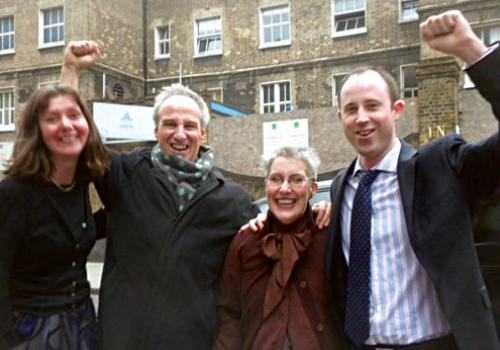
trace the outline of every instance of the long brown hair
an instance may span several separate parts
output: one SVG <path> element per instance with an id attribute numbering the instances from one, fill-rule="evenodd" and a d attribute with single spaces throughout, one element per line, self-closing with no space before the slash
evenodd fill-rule
<path id="1" fill-rule="evenodd" d="M 67 96 L 73 99 L 80 109 L 87 120 L 89 131 L 88 140 L 79 158 L 75 177 L 80 180 L 93 180 L 103 175 L 105 171 L 109 166 L 111 161 L 111 155 L 109 151 L 103 144 L 90 112 L 78 92 L 68 86 L 56 85 L 36 90 L 30 97 L 22 113 L 14 148 L 13 156 L 9 163 L 7 174 L 22 177 L 50 181 L 51 174 L 54 168 L 49 151 L 43 140 L 39 124 L 40 118 L 47 108 L 51 99 L 60 96 Z"/>

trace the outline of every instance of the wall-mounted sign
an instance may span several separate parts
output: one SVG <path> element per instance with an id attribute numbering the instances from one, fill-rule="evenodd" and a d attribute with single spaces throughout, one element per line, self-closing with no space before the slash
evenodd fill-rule
<path id="1" fill-rule="evenodd" d="M 5 162 L 11 158 L 14 146 L 14 142 L 0 142 L 0 171 L 5 171 L 6 169 Z"/>
<path id="2" fill-rule="evenodd" d="M 294 119 L 292 120 L 288 120 L 268 122 L 263 122 L 263 152 L 266 157 L 278 148 L 285 146 L 304 147 L 309 147 L 308 136 L 308 119 Z"/>
<path id="3" fill-rule="evenodd" d="M 153 107 L 106 103 L 96 103 L 93 104 L 94 119 L 99 131 L 105 142 L 109 142 L 114 140 L 127 141 L 148 141 L 155 140 L 154 134 Z"/>

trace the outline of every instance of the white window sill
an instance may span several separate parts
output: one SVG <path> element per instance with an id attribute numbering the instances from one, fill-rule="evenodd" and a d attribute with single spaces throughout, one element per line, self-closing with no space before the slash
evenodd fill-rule
<path id="1" fill-rule="evenodd" d="M 13 125 L 11 126 L 4 126 L 0 127 L 0 132 L 8 132 L 15 131 L 15 126 Z"/>
<path id="2" fill-rule="evenodd" d="M 15 54 L 15 49 L 10 49 L 6 50 L 0 50 L 0 55 L 6 55 Z"/>
<path id="3" fill-rule="evenodd" d="M 170 54 L 166 55 L 159 55 L 154 57 L 154 60 L 157 61 L 162 60 L 166 60 L 170 58 Z"/>
<path id="4" fill-rule="evenodd" d="M 222 56 L 223 54 L 223 52 L 221 51 L 219 52 L 211 52 L 205 53 L 199 54 L 201 53 L 197 53 L 192 57 L 195 58 L 200 58 L 211 57 Z"/>
<path id="5" fill-rule="evenodd" d="M 275 42 L 267 43 L 262 43 L 259 45 L 259 49 L 265 49 L 281 47 L 291 46 L 291 40 L 288 40 L 284 41 Z"/>
<path id="6" fill-rule="evenodd" d="M 367 29 L 365 26 L 364 28 L 360 28 L 352 30 L 348 30 L 339 32 L 334 32 L 332 36 L 332 38 L 337 38 L 351 36 L 360 34 L 367 33 Z"/>
<path id="7" fill-rule="evenodd" d="M 38 48 L 40 50 L 52 48 L 59 47 L 64 47 L 65 44 L 64 41 L 62 42 L 57 42 L 45 44 L 40 44 Z"/>
<path id="8" fill-rule="evenodd" d="M 399 23 L 400 24 L 402 24 L 414 22 L 419 20 L 419 17 L 417 16 L 415 17 L 406 18 L 404 19 L 400 18 Z"/>

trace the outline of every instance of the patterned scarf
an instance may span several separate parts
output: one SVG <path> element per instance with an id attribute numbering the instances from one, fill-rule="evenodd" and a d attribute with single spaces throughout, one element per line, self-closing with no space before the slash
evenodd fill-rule
<path id="1" fill-rule="evenodd" d="M 180 213 L 185 209 L 194 196 L 196 191 L 212 170 L 214 158 L 212 150 L 206 146 L 201 146 L 199 152 L 197 162 L 192 162 L 182 157 L 165 154 L 161 151 L 158 143 L 153 148 L 151 154 L 151 159 L 154 165 L 166 173 L 169 180 L 173 183 L 176 188 L 176 193 L 179 205 L 178 209 Z"/>

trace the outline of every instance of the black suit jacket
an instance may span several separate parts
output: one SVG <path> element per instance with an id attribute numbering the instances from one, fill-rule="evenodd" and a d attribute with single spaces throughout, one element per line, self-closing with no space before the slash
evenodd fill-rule
<path id="1" fill-rule="evenodd" d="M 410 242 L 415 254 L 433 282 L 444 314 L 460 349 L 467 350 L 487 350 L 500 349 L 491 309 L 491 304 L 480 269 L 474 244 L 473 227 L 481 199 L 486 197 L 500 186 L 500 137 L 498 130 L 493 136 L 478 144 L 467 144 L 459 135 L 449 135 L 418 150 L 403 142 L 398 164 L 398 179 Z M 344 313 L 347 266 L 341 249 L 341 205 L 346 182 L 354 166 L 353 162 L 350 167 L 340 172 L 332 185 L 332 202 L 334 207 L 329 244 L 329 255 L 327 259 L 328 274 L 333 287 L 339 317 L 344 320 Z M 496 50 L 468 70 L 479 91 L 491 103 L 496 119 L 500 118 L 500 49 Z"/>

